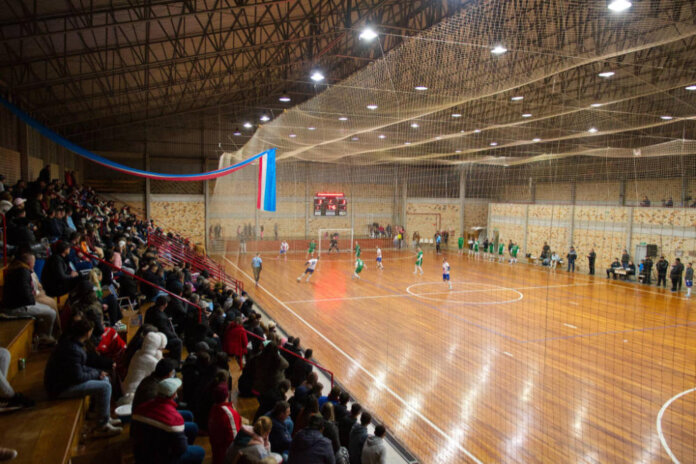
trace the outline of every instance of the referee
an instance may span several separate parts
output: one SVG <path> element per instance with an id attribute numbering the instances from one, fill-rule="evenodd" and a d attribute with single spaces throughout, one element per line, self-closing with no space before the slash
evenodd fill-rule
<path id="1" fill-rule="evenodd" d="M 252 268 L 256 287 L 257 285 L 258 287 L 258 283 L 260 276 L 260 275 L 262 268 L 262 260 L 258 251 L 252 260 Z"/>

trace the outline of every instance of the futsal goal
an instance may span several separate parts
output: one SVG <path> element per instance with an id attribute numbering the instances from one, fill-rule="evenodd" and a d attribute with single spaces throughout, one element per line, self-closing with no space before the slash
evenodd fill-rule
<path id="1" fill-rule="evenodd" d="M 354 244 L 354 232 L 353 228 L 330 228 L 326 229 L 318 229 L 318 254 L 339 252 L 341 253 L 352 252 Z"/>

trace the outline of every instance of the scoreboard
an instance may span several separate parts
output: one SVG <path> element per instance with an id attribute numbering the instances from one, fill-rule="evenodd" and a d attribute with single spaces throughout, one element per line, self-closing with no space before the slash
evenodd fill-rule
<path id="1" fill-rule="evenodd" d="M 343 193 L 329 192 L 320 192 L 315 194 L 313 203 L 314 207 L 314 216 L 347 216 L 347 200 Z"/>

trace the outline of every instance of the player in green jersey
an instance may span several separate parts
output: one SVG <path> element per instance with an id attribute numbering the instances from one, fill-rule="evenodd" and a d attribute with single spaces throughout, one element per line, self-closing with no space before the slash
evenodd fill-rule
<path id="1" fill-rule="evenodd" d="M 511 265 L 513 263 L 517 263 L 517 256 L 519 251 L 519 247 L 515 242 L 512 247 L 510 251 L 511 258 L 510 261 Z"/>
<path id="2" fill-rule="evenodd" d="M 461 255 L 463 254 L 464 238 L 465 237 L 461 236 L 458 239 L 458 254 Z"/>
<path id="3" fill-rule="evenodd" d="M 313 258 L 314 256 L 315 251 L 316 247 L 316 242 L 312 239 L 309 244 L 309 246 L 307 254 L 307 259 Z"/>
<path id="4" fill-rule="evenodd" d="M 421 275 L 425 274 L 422 268 L 423 258 L 423 252 L 421 248 L 417 246 L 417 258 L 415 263 L 415 267 L 414 274 L 420 273 L 420 275 Z"/>
<path id="5" fill-rule="evenodd" d="M 354 278 L 360 279 L 359 275 L 365 267 L 364 263 L 363 262 L 360 258 L 357 258 L 355 264 L 354 274 L 350 277 L 353 279 Z"/>
<path id="6" fill-rule="evenodd" d="M 498 261 L 501 263 L 505 262 L 504 261 L 504 252 L 505 246 L 502 240 L 501 240 L 498 247 Z"/>
<path id="7" fill-rule="evenodd" d="M 361 254 L 361 248 L 357 241 L 355 243 L 355 252 L 356 258 L 359 258 Z"/>
<path id="8" fill-rule="evenodd" d="M 474 242 L 473 246 L 474 256 L 475 254 L 475 258 L 477 261 L 480 257 L 479 249 L 480 245 L 478 240 L 477 238 Z"/>

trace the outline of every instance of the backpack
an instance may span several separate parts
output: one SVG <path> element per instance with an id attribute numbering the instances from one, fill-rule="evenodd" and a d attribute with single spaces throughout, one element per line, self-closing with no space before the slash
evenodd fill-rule
<path id="1" fill-rule="evenodd" d="M 350 458 L 348 450 L 346 447 L 341 446 L 335 455 L 335 460 L 336 464 L 350 464 Z"/>

